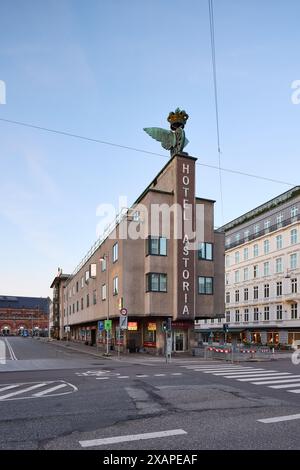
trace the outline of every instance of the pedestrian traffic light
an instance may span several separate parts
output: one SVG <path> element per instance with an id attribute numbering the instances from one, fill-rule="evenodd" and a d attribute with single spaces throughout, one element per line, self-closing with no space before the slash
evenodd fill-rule
<path id="1" fill-rule="evenodd" d="M 162 330 L 163 332 L 167 332 L 168 326 L 167 322 L 165 321 L 163 321 L 162 324 Z"/>
<path id="2" fill-rule="evenodd" d="M 229 325 L 225 323 L 224 325 L 223 323 L 223 331 L 226 333 L 228 333 L 229 329 Z"/>

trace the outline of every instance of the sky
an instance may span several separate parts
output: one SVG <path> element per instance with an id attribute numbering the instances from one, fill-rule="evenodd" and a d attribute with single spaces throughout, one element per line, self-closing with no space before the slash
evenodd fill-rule
<path id="1" fill-rule="evenodd" d="M 126 196 L 130 206 L 166 162 L 169 154 L 143 131 L 143 127 L 169 127 L 165 117 L 178 106 L 187 110 L 190 117 L 185 129 L 189 144 L 185 150 L 197 158 L 197 196 L 215 199 L 215 225 L 220 226 L 298 184 L 300 106 L 292 102 L 292 83 L 300 78 L 299 31 L 300 1 L 294 0 L 214 0 L 215 33 L 221 154 L 221 167 L 288 182 L 290 185 L 265 181 L 223 171 L 220 185 L 219 171 L 200 164 L 218 165 L 218 158 L 208 8 L 208 0 L 87 0 L 2 0 L 0 6 L 0 79 L 6 84 L 6 104 L 0 104 L 0 118 L 28 123 L 166 155 L 156 156 L 15 125 L 0 121 L 0 295 L 51 296 L 50 285 L 59 267 L 71 273 L 97 238 L 97 207 L 102 203 L 118 205 L 118 196 Z"/>

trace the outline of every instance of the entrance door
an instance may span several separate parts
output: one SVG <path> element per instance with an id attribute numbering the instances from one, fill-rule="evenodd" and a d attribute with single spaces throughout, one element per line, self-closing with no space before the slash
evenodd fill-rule
<path id="1" fill-rule="evenodd" d="M 176 352 L 186 351 L 186 339 L 187 333 L 183 331 L 174 331 L 173 336 L 173 350 Z"/>
<path id="2" fill-rule="evenodd" d="M 96 343 L 96 329 L 92 329 L 94 330 L 91 330 L 91 344 L 93 347 Z"/>

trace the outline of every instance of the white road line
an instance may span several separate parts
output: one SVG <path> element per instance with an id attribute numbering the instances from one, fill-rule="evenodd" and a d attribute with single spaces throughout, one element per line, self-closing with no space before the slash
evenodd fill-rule
<path id="1" fill-rule="evenodd" d="M 263 369 L 254 369 L 250 371 L 245 371 L 241 370 L 237 371 L 230 371 L 213 373 L 213 375 L 219 376 L 224 375 L 238 375 L 263 374 L 269 372 Z M 275 372 L 277 371 L 272 371 Z M 271 370 L 270 372 L 272 372 Z"/>
<path id="2" fill-rule="evenodd" d="M 278 417 L 262 419 L 259 419 L 258 421 L 266 424 L 271 423 L 273 423 L 287 421 L 293 420 L 300 419 L 300 414 L 296 414 L 294 415 L 290 415 Z"/>
<path id="3" fill-rule="evenodd" d="M 182 373 L 171 373 L 171 375 L 176 376 L 182 375 Z"/>
<path id="4" fill-rule="evenodd" d="M 15 388 L 19 386 L 19 384 L 12 384 L 14 385 L 9 385 L 1 388 L 0 391 L 1 392 L 2 392 L 9 389 Z"/>
<path id="5" fill-rule="evenodd" d="M 110 378 L 108 377 L 96 377 L 96 380 L 107 380 Z"/>
<path id="6" fill-rule="evenodd" d="M 295 384 L 291 383 L 293 384 L 289 384 L 273 385 L 268 388 L 279 389 L 290 388 L 295 387 L 299 387 L 300 384 L 298 383 L 293 383 Z"/>
<path id="7" fill-rule="evenodd" d="M 129 378 L 129 376 L 119 376 L 116 378 L 120 379 Z"/>
<path id="8" fill-rule="evenodd" d="M 300 389 L 296 389 L 298 390 L 287 390 L 288 392 L 293 393 L 300 393 Z"/>
<path id="9" fill-rule="evenodd" d="M 256 382 L 252 382 L 252 384 L 259 385 L 265 385 L 276 384 L 283 383 L 296 382 L 300 382 L 300 379 L 293 378 L 289 378 L 289 379 L 272 380 L 262 381 Z M 290 377 L 292 377 L 291 375 Z M 240 378 L 239 380 L 241 380 Z"/>
<path id="10" fill-rule="evenodd" d="M 40 383 L 29 387 L 27 387 L 24 389 L 19 390 L 15 392 L 10 393 L 2 396 L 0 396 L 0 400 L 4 400 L 3 399 L 12 397 L 20 394 L 25 393 L 34 389 L 42 387 L 46 385 L 46 383 Z"/>
<path id="11" fill-rule="evenodd" d="M 63 388 L 67 386 L 68 385 L 64 383 L 50 388 L 42 391 L 32 395 L 35 397 L 40 397 L 44 395 L 46 395 L 56 390 Z"/>
<path id="12" fill-rule="evenodd" d="M 79 441 L 80 447 L 90 447 L 99 446 L 107 444 L 112 444 L 116 443 L 125 442 L 135 441 L 149 439 L 160 438 L 179 435 L 187 434 L 187 432 L 181 429 L 173 429 L 175 430 L 170 430 L 157 432 L 138 434 L 119 436 L 107 438 L 97 439 L 91 440 Z"/>
<path id="13" fill-rule="evenodd" d="M 143 374 L 136 374 L 136 377 L 142 378 L 147 377 L 149 377 L 149 375 Z"/>
<path id="14" fill-rule="evenodd" d="M 290 378 L 290 377 L 289 373 L 276 373 L 274 374 L 256 375 L 257 376 L 248 377 L 244 377 L 236 380 L 244 382 L 248 382 L 269 380 L 273 380 Z"/>
<path id="15" fill-rule="evenodd" d="M 11 360 L 17 360 L 17 358 L 14 352 L 12 347 L 7 339 L 8 338 L 5 338 L 5 342 L 9 351 L 11 358 Z"/>
<path id="16" fill-rule="evenodd" d="M 165 374 L 154 374 L 155 377 L 161 377 L 167 375 Z"/>
<path id="17" fill-rule="evenodd" d="M 246 372 L 244 368 L 243 370 L 242 368 L 240 369 L 235 369 L 219 370 L 201 371 L 202 372 L 205 374 L 213 373 L 217 373 L 222 374 L 233 372 L 231 373 L 238 372 Z M 250 372 L 254 370 L 255 372 L 255 369 L 250 370 L 248 369 L 249 373 Z M 257 369 L 260 370 L 265 370 L 263 369 Z"/>

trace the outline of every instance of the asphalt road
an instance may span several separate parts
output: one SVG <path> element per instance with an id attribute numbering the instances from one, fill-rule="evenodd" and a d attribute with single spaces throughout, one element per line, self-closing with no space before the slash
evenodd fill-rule
<path id="1" fill-rule="evenodd" d="M 5 345 L 8 361 L 0 366 L 0 449 L 121 449 L 125 450 L 148 449 L 168 450 L 235 449 L 300 449 L 300 397 L 300 365 L 293 365 L 290 359 L 267 362 L 234 364 L 190 358 L 175 359 L 169 365 L 156 358 L 143 357 L 133 360 L 129 357 L 120 360 L 100 358 L 70 350 L 59 343 L 47 343 L 30 338 L 8 337 Z M 275 418 L 275 422 L 260 422 L 271 418 Z M 284 417 L 282 422 L 277 417 Z"/>

